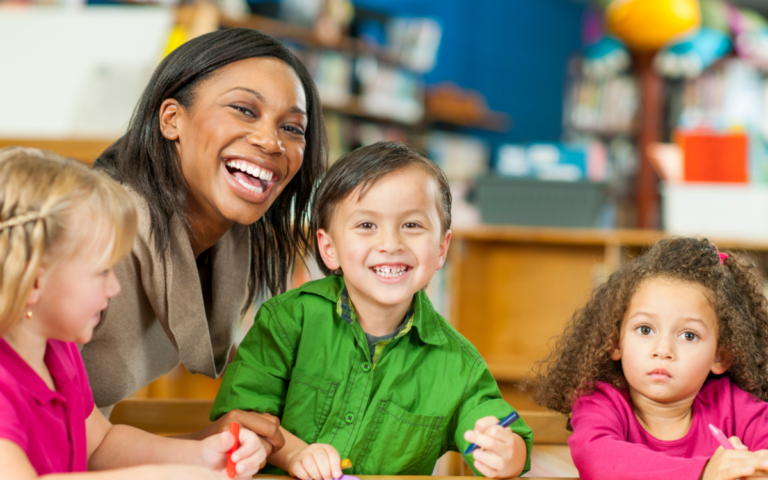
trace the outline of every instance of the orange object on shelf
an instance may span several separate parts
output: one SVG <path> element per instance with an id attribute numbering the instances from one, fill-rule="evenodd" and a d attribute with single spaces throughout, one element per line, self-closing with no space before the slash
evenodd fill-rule
<path id="1" fill-rule="evenodd" d="M 676 141 L 683 151 L 683 177 L 686 182 L 748 183 L 748 139 L 745 133 L 721 133 L 705 130 L 695 130 L 693 131 L 680 131 L 676 133 Z"/>

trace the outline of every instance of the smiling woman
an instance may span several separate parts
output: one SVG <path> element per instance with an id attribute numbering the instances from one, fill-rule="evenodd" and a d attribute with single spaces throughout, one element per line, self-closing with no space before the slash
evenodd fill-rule
<path id="1" fill-rule="evenodd" d="M 139 232 L 131 255 L 114 268 L 124 290 L 105 309 L 92 341 L 82 349 L 97 406 L 107 409 L 182 362 L 190 372 L 217 378 L 226 365 L 238 325 L 257 292 L 277 294 L 284 290 L 295 256 L 308 254 L 306 219 L 313 186 L 326 166 L 327 144 L 318 95 L 306 68 L 286 47 L 267 35 L 246 28 L 216 31 L 188 42 L 169 55 L 157 68 L 137 107 L 126 134 L 99 157 L 94 168 L 104 168 L 131 193 L 139 212 Z M 205 437 L 237 421 L 266 437 L 278 448 L 283 443 L 273 418 L 249 412 L 235 412 L 194 436 Z"/>

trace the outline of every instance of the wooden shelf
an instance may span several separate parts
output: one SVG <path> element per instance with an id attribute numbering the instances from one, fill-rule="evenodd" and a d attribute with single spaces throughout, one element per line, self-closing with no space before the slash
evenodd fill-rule
<path id="1" fill-rule="evenodd" d="M 307 47 L 336 50 L 351 56 L 372 55 L 381 61 L 395 65 L 406 70 L 413 70 L 406 65 L 402 64 L 394 53 L 384 49 L 376 48 L 357 38 L 347 36 L 343 37 L 339 43 L 331 44 L 321 41 L 311 28 L 257 15 L 250 15 L 242 17 L 233 17 L 222 14 L 220 18 L 220 25 L 226 28 L 249 28 L 258 30 L 281 40 L 293 41 Z"/>
<path id="2" fill-rule="evenodd" d="M 486 241 L 517 242 L 531 242 L 547 244 L 582 245 L 600 246 L 611 245 L 618 245 L 630 247 L 646 247 L 669 235 L 665 232 L 654 230 L 645 230 L 579 229 L 548 227 L 534 227 L 499 225 L 482 225 L 468 229 L 459 229 L 453 230 L 453 238 Z M 723 238 L 715 237 L 709 239 L 721 249 L 728 249 L 758 251 L 768 251 L 768 242 L 763 242 L 732 238 Z"/>
<path id="3" fill-rule="evenodd" d="M 52 151 L 60 155 L 76 159 L 91 166 L 101 153 L 117 139 L 53 139 L 31 138 L 0 138 L 0 148 L 11 146 L 22 146 L 35 148 Z"/>
<path id="4" fill-rule="evenodd" d="M 497 380 L 515 382 L 528 377 L 535 362 L 546 358 L 553 339 L 559 335 L 575 311 L 584 305 L 596 287 L 623 263 L 668 234 L 653 230 L 609 230 L 484 225 L 468 229 L 455 229 L 449 256 L 449 274 L 450 322 L 477 347 Z M 764 242 L 730 238 L 709 238 L 722 251 L 744 251 L 754 254 L 768 253 L 768 241 Z"/>

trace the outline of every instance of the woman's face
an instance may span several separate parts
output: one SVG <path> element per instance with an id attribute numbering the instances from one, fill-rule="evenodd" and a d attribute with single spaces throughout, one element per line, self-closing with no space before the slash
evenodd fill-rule
<path id="1" fill-rule="evenodd" d="M 183 174 L 189 186 L 188 199 L 190 210 L 196 220 L 228 227 L 235 223 L 246 225 L 257 222 L 298 171 L 302 163 L 306 144 L 305 134 L 308 122 L 305 93 L 299 78 L 293 69 L 282 61 L 273 57 L 258 57 L 235 62 L 222 68 L 195 89 L 192 107 L 185 109 L 173 99 L 165 100 L 160 112 L 161 127 L 166 138 L 175 140 Z"/>

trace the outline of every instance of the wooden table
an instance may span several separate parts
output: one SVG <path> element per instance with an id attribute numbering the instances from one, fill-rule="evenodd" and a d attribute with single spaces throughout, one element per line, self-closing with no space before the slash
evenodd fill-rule
<path id="1" fill-rule="evenodd" d="M 440 480 L 466 480 L 468 477 L 436 476 L 383 476 L 361 475 L 357 477 L 361 480 L 423 480 L 427 479 Z M 291 477 L 274 475 L 264 475 L 258 474 L 253 478 L 257 479 L 270 480 L 296 480 Z M 524 478 L 534 480 L 563 480 L 564 477 L 555 478 L 533 477 L 521 477 Z M 571 478 L 571 480 L 578 480 L 578 478 Z"/>

